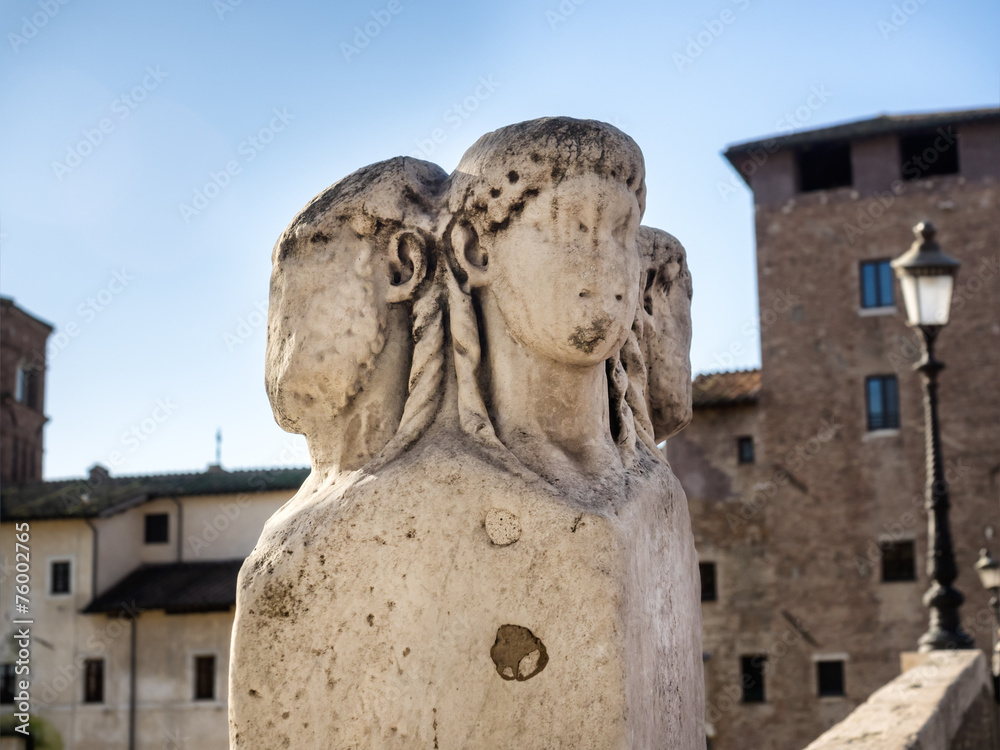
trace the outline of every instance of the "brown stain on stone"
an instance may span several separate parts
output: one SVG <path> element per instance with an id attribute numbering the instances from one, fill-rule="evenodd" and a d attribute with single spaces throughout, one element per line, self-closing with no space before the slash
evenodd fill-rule
<path id="1" fill-rule="evenodd" d="M 521 626 L 506 624 L 498 629 L 495 642 L 490 651 L 491 657 L 496 667 L 497 673 L 505 680 L 525 681 L 532 678 L 544 669 L 548 661 L 547 651 L 543 643 L 528 629 Z"/>
<path id="2" fill-rule="evenodd" d="M 270 619 L 288 618 L 292 616 L 297 602 L 292 592 L 292 585 L 287 583 L 269 582 L 264 587 L 258 599 L 256 611 L 262 617 Z"/>

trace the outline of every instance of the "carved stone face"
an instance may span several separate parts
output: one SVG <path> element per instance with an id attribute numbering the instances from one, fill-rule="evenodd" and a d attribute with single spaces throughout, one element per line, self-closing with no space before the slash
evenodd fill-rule
<path id="1" fill-rule="evenodd" d="M 299 242 L 294 252 L 276 259 L 272 273 L 266 361 L 267 386 L 278 422 L 286 428 L 299 426 L 302 414 L 333 416 L 342 411 L 364 385 L 385 343 L 388 313 L 386 297 L 390 276 L 386 254 L 372 251 L 372 238 L 360 237 L 348 223 L 324 234 L 316 234 Z"/>
<path id="2" fill-rule="evenodd" d="M 521 213 L 511 218 L 511 225 L 497 234 L 480 237 L 480 247 L 485 251 L 488 270 L 485 276 L 512 338 L 536 353 L 566 364 L 591 365 L 605 360 L 621 347 L 629 332 L 639 298 L 639 257 L 636 241 L 640 211 L 635 195 L 620 183 L 594 175 L 573 176 L 527 200 Z"/>
<path id="3" fill-rule="evenodd" d="M 668 233 L 643 226 L 639 232 L 640 244 L 646 266 L 645 285 L 642 302 L 645 315 L 643 346 L 648 372 L 647 396 L 656 439 L 661 440 L 673 435 L 691 421 L 691 367 L 689 355 L 692 329 L 691 318 L 690 278 L 686 266 L 686 253 L 681 243 Z"/>

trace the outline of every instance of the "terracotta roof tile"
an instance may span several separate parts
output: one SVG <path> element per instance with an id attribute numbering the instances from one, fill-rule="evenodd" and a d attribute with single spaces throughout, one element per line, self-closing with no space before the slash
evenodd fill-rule
<path id="1" fill-rule="evenodd" d="M 693 382 L 692 391 L 693 404 L 695 408 L 754 403 L 758 400 L 761 387 L 761 369 L 715 373 L 698 375 Z"/>

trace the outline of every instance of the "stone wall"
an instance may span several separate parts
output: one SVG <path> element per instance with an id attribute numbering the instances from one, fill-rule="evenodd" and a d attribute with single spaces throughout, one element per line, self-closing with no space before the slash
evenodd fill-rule
<path id="1" fill-rule="evenodd" d="M 847 718 L 808 746 L 807 750 L 952 750 L 995 750 L 1000 747 L 1000 721 L 985 658 L 979 651 L 952 651 L 927 654 L 903 654 L 903 664 L 912 667 L 876 692 Z"/>

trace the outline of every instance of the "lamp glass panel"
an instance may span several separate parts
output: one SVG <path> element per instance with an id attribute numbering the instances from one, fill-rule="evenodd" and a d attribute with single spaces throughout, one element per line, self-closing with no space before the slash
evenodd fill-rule
<path id="1" fill-rule="evenodd" d="M 989 590 L 1000 588 L 1000 566 L 996 567 L 978 568 L 977 571 L 984 587 Z"/>
<path id="2" fill-rule="evenodd" d="M 937 276 L 924 275 L 916 277 L 919 308 L 919 325 L 946 325 L 949 320 L 950 307 L 954 278 L 949 274 Z"/>
<path id="3" fill-rule="evenodd" d="M 917 285 L 916 278 L 909 275 L 903 274 L 899 276 L 900 285 L 904 301 L 907 317 L 908 324 L 912 326 L 919 325 L 919 321 L 917 317 L 919 310 L 919 305 L 917 293 Z"/>
<path id="4" fill-rule="evenodd" d="M 933 276 L 928 275 L 912 276 L 904 273 L 899 277 L 909 325 L 943 325 L 948 324 L 954 279 L 952 275 L 948 274 Z"/>

